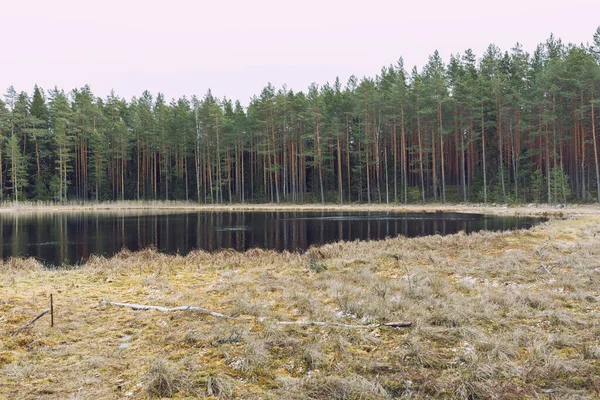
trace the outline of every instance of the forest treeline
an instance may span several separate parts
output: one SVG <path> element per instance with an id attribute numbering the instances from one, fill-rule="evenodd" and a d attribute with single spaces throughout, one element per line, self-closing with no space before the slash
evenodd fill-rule
<path id="1" fill-rule="evenodd" d="M 311 85 L 305 93 L 267 86 L 244 107 L 237 101 L 216 98 L 209 90 L 203 97 L 181 98 L 167 102 L 163 95 L 146 92 L 128 101 L 112 93 L 106 98 L 96 97 L 88 86 L 67 93 L 57 88 L 46 92 L 36 86 L 31 96 L 10 86 L 0 103 L 0 195 L 3 200 L 41 200 L 45 201 L 154 199 L 199 201 L 205 203 L 242 202 L 414 202 L 418 201 L 533 202 L 600 201 L 598 98 L 600 94 L 600 27 L 589 45 L 566 45 L 552 36 L 529 55 L 519 44 L 505 53 L 492 44 L 479 59 L 470 49 L 445 63 L 436 51 L 421 70 L 406 71 L 402 61 L 383 69 L 375 78 L 350 78 L 346 84 Z"/>

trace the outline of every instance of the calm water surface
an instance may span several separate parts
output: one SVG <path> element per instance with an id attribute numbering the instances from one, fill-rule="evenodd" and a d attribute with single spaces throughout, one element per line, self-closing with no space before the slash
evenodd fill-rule
<path id="1" fill-rule="evenodd" d="M 110 256 L 125 248 L 134 251 L 152 246 L 162 252 L 185 254 L 194 249 L 213 251 L 226 248 L 241 250 L 258 247 L 268 249 L 298 251 L 306 250 L 309 246 L 342 240 L 372 240 L 403 235 L 410 237 L 429 235 L 438 233 L 443 235 L 464 231 L 468 233 L 483 230 L 508 230 L 529 227 L 541 221 L 537 218 L 488 216 L 477 214 L 443 213 L 427 214 L 410 213 L 302 212 L 206 212 L 180 213 L 114 212 L 97 212 L 0 214 L 0 256 L 4 259 L 14 256 L 35 257 L 47 265 L 78 264 L 93 254 Z"/>

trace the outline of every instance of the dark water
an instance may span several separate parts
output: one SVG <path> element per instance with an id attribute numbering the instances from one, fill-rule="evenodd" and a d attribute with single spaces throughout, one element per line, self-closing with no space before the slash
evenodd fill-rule
<path id="1" fill-rule="evenodd" d="M 285 212 L 204 212 L 182 213 L 90 212 L 64 213 L 0 214 L 0 255 L 4 260 L 12 256 L 35 257 L 49 265 L 75 264 L 83 261 L 93 254 L 111 256 L 125 247 L 133 251 L 149 247 L 153 247 L 163 252 L 185 254 L 194 249 L 202 249 L 210 251 L 226 248 L 241 250 L 255 247 L 280 250 L 303 251 L 312 245 L 345 240 L 371 240 L 402 235 L 411 237 L 435 234 L 451 234 L 459 231 L 472 232 L 482 230 L 508 230 L 529 227 L 541 221 L 535 218 L 487 216 L 476 214 L 442 213 L 429 214 L 403 213 Z"/>

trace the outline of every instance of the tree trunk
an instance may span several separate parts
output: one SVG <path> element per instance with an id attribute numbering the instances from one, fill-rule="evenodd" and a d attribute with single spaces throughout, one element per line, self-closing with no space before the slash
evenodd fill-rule
<path id="1" fill-rule="evenodd" d="M 483 177 L 484 203 L 487 203 L 487 190 L 486 167 L 486 154 L 485 135 L 484 112 L 484 105 L 485 104 L 481 103 L 481 124 L 482 146 L 482 158 L 483 166 L 482 164 L 483 172 Z"/>
<path id="2" fill-rule="evenodd" d="M 418 140 L 419 156 L 420 166 L 421 194 L 422 202 L 425 202 L 425 194 L 424 173 L 423 156 L 422 141 L 421 130 L 419 110 L 419 99 L 417 95 L 416 105 L 417 107 L 416 113 L 417 115 L 417 128 Z"/>
<path id="3" fill-rule="evenodd" d="M 502 109 L 501 92 L 497 99 L 497 113 L 498 119 L 497 123 L 498 143 L 499 154 L 500 170 L 501 185 L 502 189 L 503 202 L 506 201 L 506 193 L 505 184 L 504 169 L 503 144 L 502 121 Z"/>
<path id="4" fill-rule="evenodd" d="M 387 147 L 387 143 L 384 143 L 384 168 L 385 176 L 386 196 L 386 204 L 389 204 L 389 191 L 388 172 L 388 165 L 387 152 L 388 154 Z"/>
<path id="5" fill-rule="evenodd" d="M 349 120 L 348 113 L 346 113 L 346 152 L 347 170 L 347 174 L 348 202 L 351 202 L 351 178 L 350 157 L 350 148 L 349 125 Z"/>
<path id="6" fill-rule="evenodd" d="M 403 180 L 404 194 L 404 203 L 408 203 L 408 172 L 406 148 L 406 142 L 405 119 L 403 103 L 401 103 L 401 159 Z"/>
<path id="7" fill-rule="evenodd" d="M 600 171 L 598 155 L 598 149 L 596 132 L 595 123 L 595 119 L 594 92 L 594 88 L 593 86 L 594 82 L 592 82 L 591 99 L 591 109 L 592 129 L 593 143 L 595 162 L 596 177 L 597 189 L 597 199 L 600 204 Z"/>
<path id="8" fill-rule="evenodd" d="M 444 145 L 443 133 L 442 110 L 442 105 L 440 101 L 438 104 L 438 113 L 440 142 L 441 165 L 442 195 L 442 202 L 445 203 L 446 201 L 446 191 L 445 180 Z"/>
<path id="9" fill-rule="evenodd" d="M 432 126 L 431 133 L 431 151 L 432 157 L 431 156 L 432 165 L 432 176 L 433 194 L 434 200 L 436 203 L 438 199 L 437 196 L 437 192 L 438 188 L 437 183 L 437 173 L 436 150 L 436 145 L 435 130 Z"/>
<path id="10" fill-rule="evenodd" d="M 465 162 L 465 146 L 464 139 L 466 132 L 465 130 L 464 132 L 460 132 L 461 144 L 461 148 L 460 152 L 461 156 L 461 163 L 460 169 L 462 177 L 463 199 L 463 201 L 467 201 L 466 179 Z"/>
<path id="11" fill-rule="evenodd" d="M 550 158 L 549 135 L 548 122 L 546 118 L 545 125 L 545 157 L 546 161 L 545 162 L 546 170 L 547 192 L 547 203 L 550 204 L 552 200 L 551 191 L 551 187 L 550 164 Z"/>
<path id="12" fill-rule="evenodd" d="M 396 116 L 394 116 L 393 126 L 392 133 L 392 140 L 391 147 L 392 145 L 393 163 L 393 171 L 394 193 L 394 202 L 398 202 L 397 183 L 397 155 L 398 149 L 397 151 L 398 144 L 397 146 L 398 139 L 397 141 L 396 122 Z M 386 169 L 387 171 L 387 166 Z"/>
<path id="13" fill-rule="evenodd" d="M 341 150 L 340 137 L 341 136 L 337 135 L 337 162 L 338 178 L 338 182 L 339 200 L 340 204 L 343 204 L 343 186 L 342 169 Z"/>

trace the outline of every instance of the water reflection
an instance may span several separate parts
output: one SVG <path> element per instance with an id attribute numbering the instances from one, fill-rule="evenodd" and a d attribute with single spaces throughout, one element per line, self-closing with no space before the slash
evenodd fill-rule
<path id="1" fill-rule="evenodd" d="M 481 230 L 505 230 L 528 227 L 540 221 L 536 218 L 485 216 L 477 214 L 441 213 L 432 214 L 402 213 L 284 212 L 208 212 L 178 213 L 110 212 L 0 214 L 0 256 L 4 259 L 13 256 L 35 257 L 47 264 L 55 265 L 79 263 L 93 254 L 110 256 L 124 248 L 132 250 L 154 247 L 163 252 L 185 254 L 194 249 L 202 249 L 210 251 L 226 248 L 241 250 L 256 247 L 279 250 L 302 251 L 312 245 L 342 240 L 370 240 L 396 236 L 400 234 L 410 237 L 429 235 L 437 233 L 444 235 L 460 231 L 471 232 Z"/>

